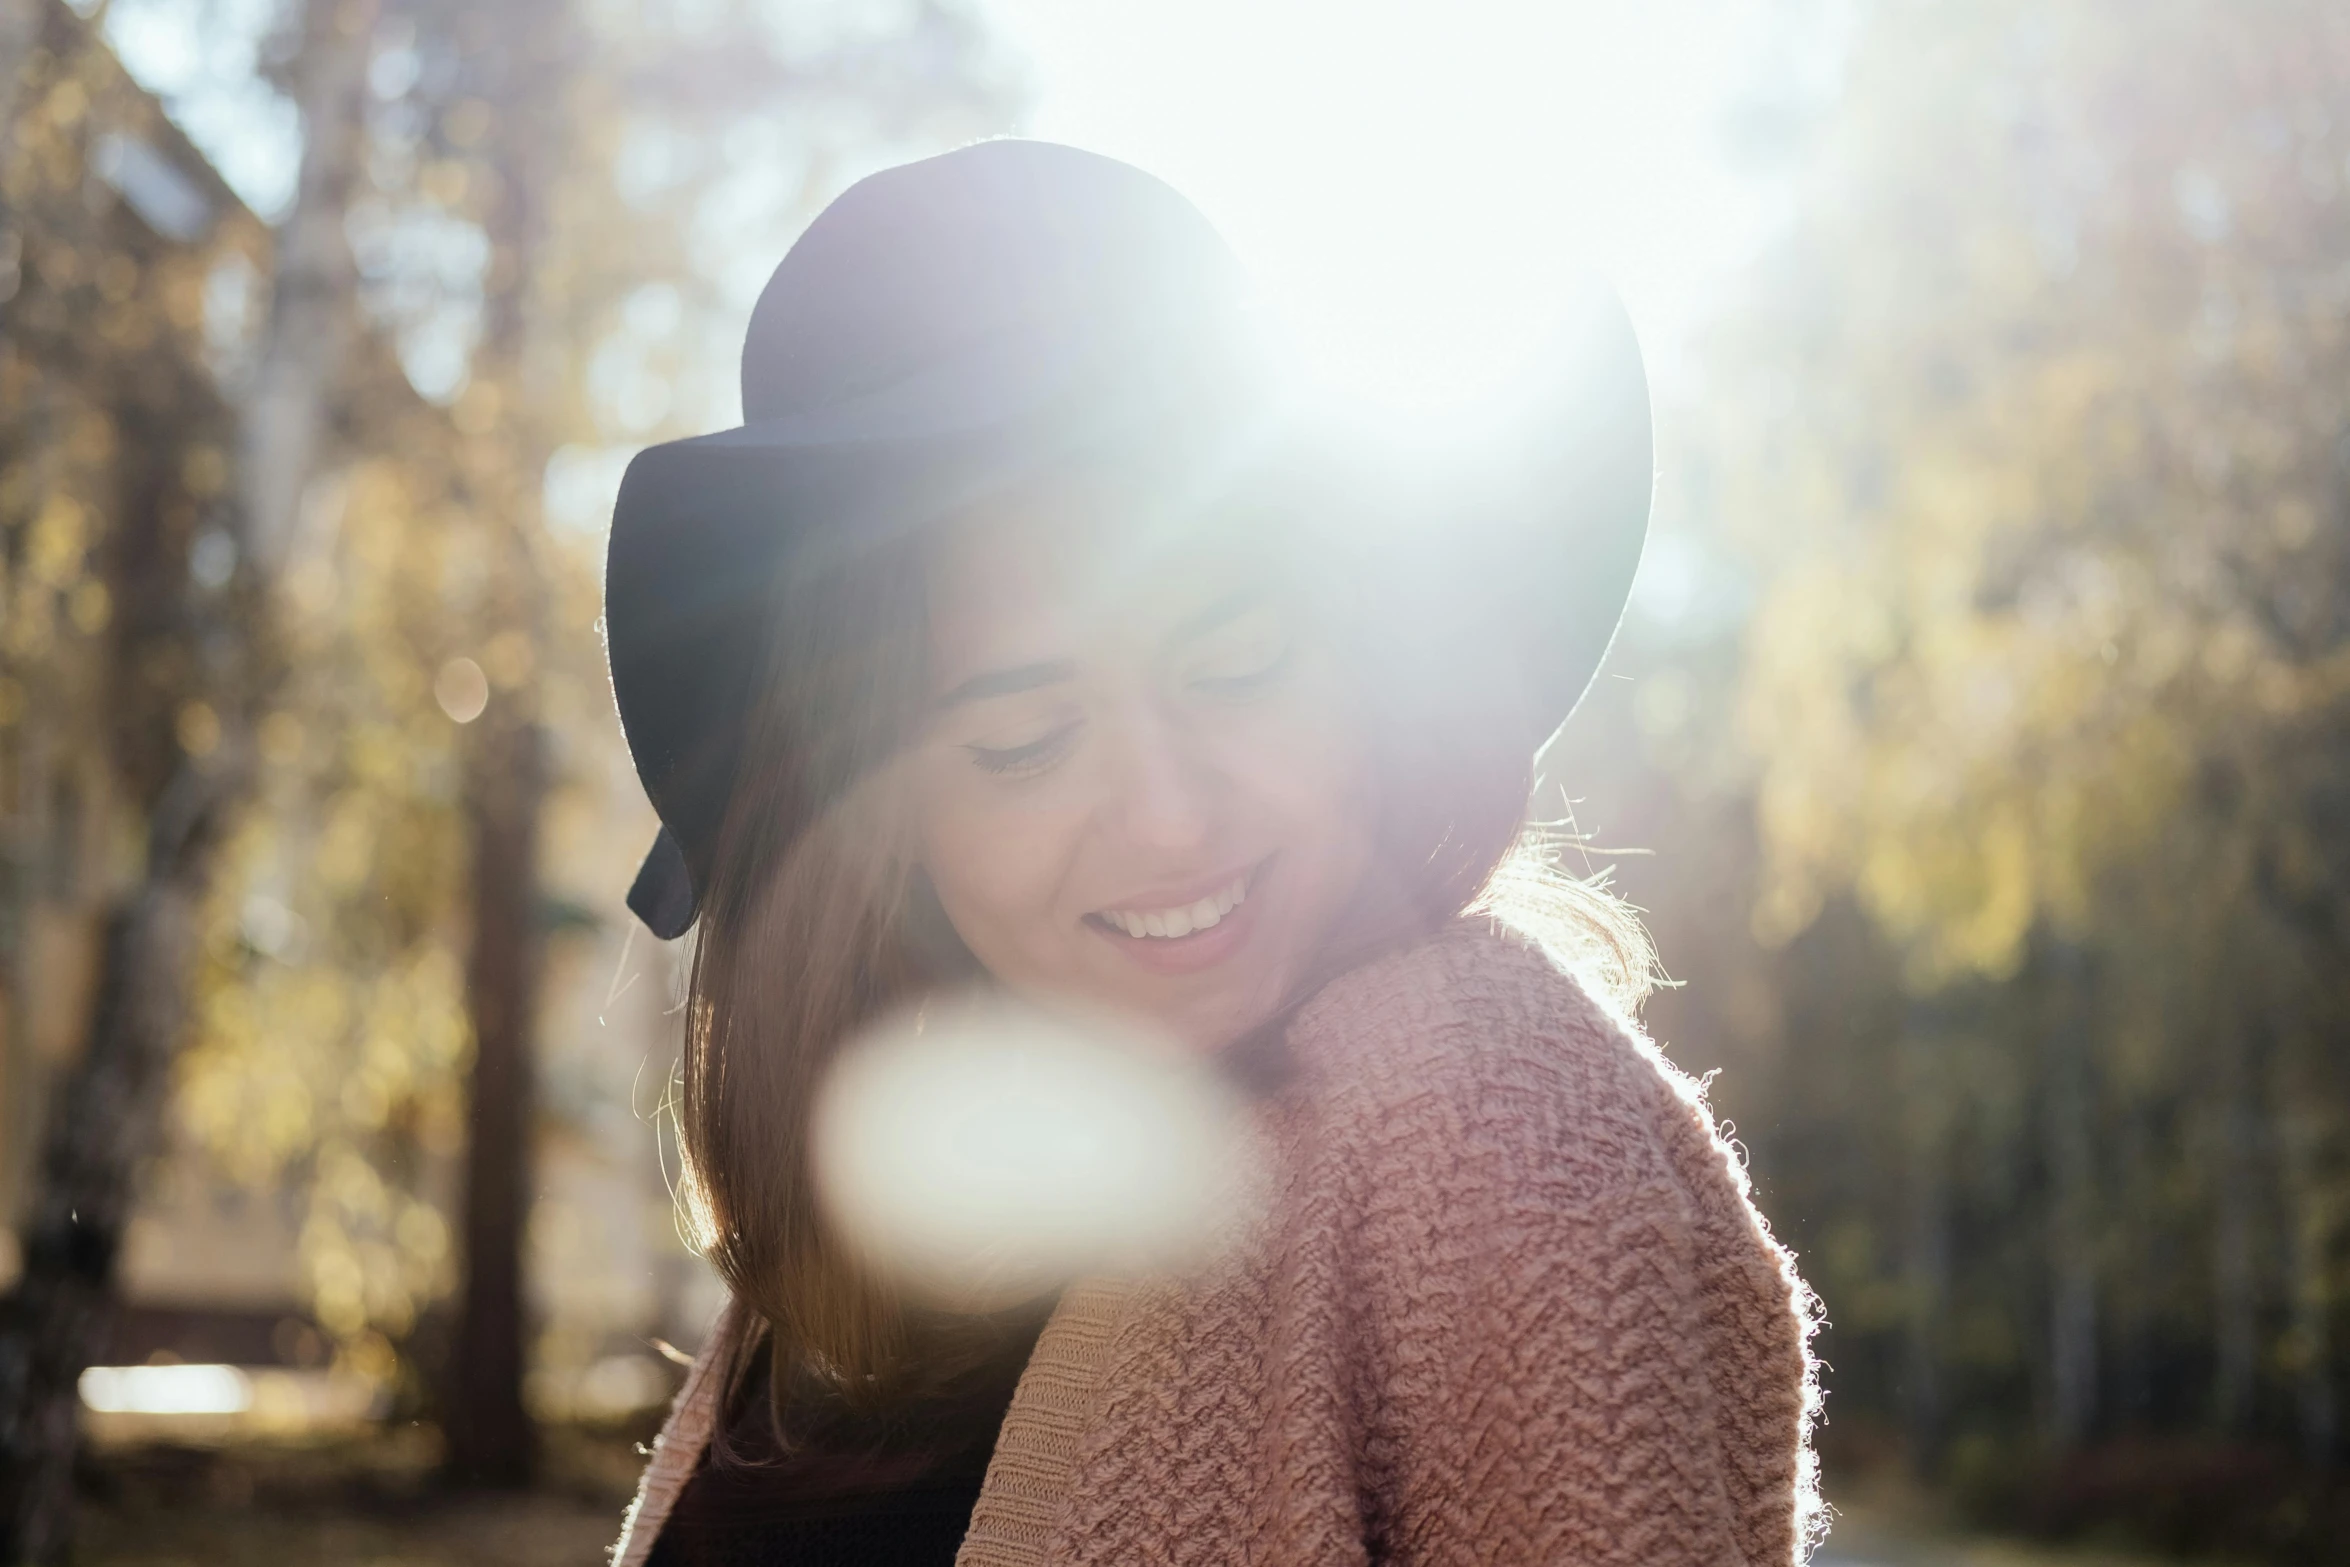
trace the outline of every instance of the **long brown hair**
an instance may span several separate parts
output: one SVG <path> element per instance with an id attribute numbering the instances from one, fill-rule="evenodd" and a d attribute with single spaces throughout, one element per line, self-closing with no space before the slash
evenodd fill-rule
<path id="1" fill-rule="evenodd" d="M 815 1392 L 849 1407 L 873 1407 L 931 1383 L 958 1360 L 953 1338 L 874 1275 L 822 1220 L 808 1161 L 810 1102 L 837 1050 L 864 1027 L 929 988 L 975 972 L 915 867 L 899 760 L 919 724 L 925 696 L 923 550 L 918 538 L 900 537 L 843 557 L 803 559 L 776 588 L 771 646 L 704 897 L 689 989 L 678 1120 L 685 1165 L 680 1197 L 690 1235 L 766 1330 L 775 1410 Z M 1546 837 L 1525 827 L 1531 761 L 1515 685 L 1466 640 L 1468 627 L 1427 628 L 1465 656 L 1436 663 L 1368 636 L 1378 603 L 1334 611 L 1352 666 L 1364 671 L 1382 806 L 1375 889 L 1357 905 L 1380 912 L 1337 935 L 1308 988 L 1386 947 L 1477 909 L 1526 931 L 1584 972 L 1588 983 L 1629 1012 L 1646 992 L 1654 964 L 1638 920 L 1599 886 L 1564 876 Z M 728 1381 L 740 1379 L 752 1345 L 744 1341 Z"/>

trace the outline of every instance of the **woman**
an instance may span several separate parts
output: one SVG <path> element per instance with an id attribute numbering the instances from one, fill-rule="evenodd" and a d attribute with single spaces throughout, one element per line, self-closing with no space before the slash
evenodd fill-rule
<path id="1" fill-rule="evenodd" d="M 680 1112 L 692 1222 L 734 1300 L 678 1396 L 616 1553 L 616 1562 L 1790 1562 L 1809 1534 L 1807 1294 L 1765 1231 L 1697 1093 L 1626 1022 L 1649 974 L 1643 937 L 1619 906 L 1551 871 L 1525 826 L 1532 754 L 1580 697 L 1613 631 L 1644 532 L 1651 465 L 1645 389 L 1628 327 L 1605 303 L 1543 359 L 1508 409 L 1447 440 L 1350 440 L 1276 375 L 1229 253 L 1188 202 L 1126 165 L 1051 144 L 999 140 L 872 176 L 832 204 L 782 262 L 749 327 L 742 428 L 640 455 L 618 500 L 607 579 L 608 650 L 623 727 L 664 827 L 630 903 L 665 938 L 698 924 Z M 1268 1162 L 1264 1212 L 1229 1251 L 1192 1270 L 1090 1278 L 1031 1306 L 961 1315 L 924 1306 L 836 1230 L 808 1168 L 810 1104 L 840 1047 L 882 1015 L 971 982 L 1146 1018 L 1246 1087 Z"/>

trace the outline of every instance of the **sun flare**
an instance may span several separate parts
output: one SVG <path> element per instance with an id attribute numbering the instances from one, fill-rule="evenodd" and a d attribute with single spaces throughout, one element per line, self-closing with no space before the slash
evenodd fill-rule
<path id="1" fill-rule="evenodd" d="M 1315 375 L 1390 403 L 1415 408 L 1457 401 L 1504 374 L 1570 309 L 1575 276 L 1594 267 L 1618 284 L 1647 338 L 1671 340 L 1701 307 L 1713 282 L 1747 252 L 1763 212 L 1759 193 L 1726 162 L 1720 129 L 1726 101 L 1753 67 L 1741 48 L 1748 8 L 1734 0 L 1660 0 L 1640 8 L 1538 0 L 1461 0 L 1445 6 L 1327 0 L 1205 0 L 1180 8 L 1074 0 L 994 0 L 994 8 L 1035 63 L 1041 101 L 1026 130 L 1127 158 L 1163 175 L 1203 205 L 1249 262 L 1267 302 Z"/>

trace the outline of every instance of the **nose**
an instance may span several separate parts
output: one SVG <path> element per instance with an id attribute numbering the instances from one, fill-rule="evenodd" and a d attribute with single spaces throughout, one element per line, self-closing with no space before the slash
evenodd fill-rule
<path id="1" fill-rule="evenodd" d="M 1196 850 L 1208 841 L 1212 825 L 1214 789 L 1213 774 L 1182 727 L 1152 704 L 1138 703 L 1129 708 L 1111 728 L 1107 807 L 1110 820 L 1134 847 L 1174 853 Z"/>

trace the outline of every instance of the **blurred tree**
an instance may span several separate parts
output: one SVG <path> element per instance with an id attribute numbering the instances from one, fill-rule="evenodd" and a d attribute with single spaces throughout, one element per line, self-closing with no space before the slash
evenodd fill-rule
<path id="1" fill-rule="evenodd" d="M 580 393 L 608 352 L 613 312 L 711 282 L 702 257 L 658 252 L 619 196 L 636 142 L 614 144 L 615 119 L 677 159 L 697 143 L 755 135 L 779 110 L 801 119 L 790 153 L 810 162 L 840 136 L 868 163 L 990 127 L 1004 111 L 970 20 L 958 10 L 923 5 L 888 17 L 880 31 L 850 10 L 810 37 L 804 20 L 749 4 L 685 18 L 585 13 L 565 0 L 533 0 L 492 10 L 411 0 L 396 12 L 421 63 L 411 95 L 433 156 L 417 165 L 415 196 L 431 200 L 434 182 L 462 195 L 455 208 L 484 238 L 475 339 L 454 405 L 477 511 L 491 527 L 476 623 L 490 693 L 470 743 L 464 776 L 473 866 L 468 1000 L 475 1042 L 464 1203 L 464 1286 L 446 1395 L 453 1470 L 478 1483 L 517 1484 L 530 1476 L 531 1428 L 523 1404 L 526 1318 L 521 1279 L 533 1120 L 531 1065 L 543 942 L 538 846 L 550 774 L 548 704 L 565 702 L 573 726 L 601 706 L 600 651 L 592 638 L 597 561 L 546 531 L 539 509 L 548 467 L 566 436 L 610 439 L 604 419 L 582 426 Z M 766 175 L 765 201 L 748 204 L 712 170 L 671 172 L 664 202 L 707 229 L 729 208 L 740 233 L 704 236 L 724 265 L 782 249 L 780 227 L 802 221 L 832 172 L 802 167 L 795 181 Z M 643 399 L 647 388 L 613 376 L 620 400 Z"/>
<path id="2" fill-rule="evenodd" d="M 1808 1181 L 1813 1224 L 1851 1239 L 1818 1255 L 1845 1395 L 1890 1410 L 1907 1384 L 1914 1445 L 2009 1437 L 2023 1406 L 2049 1452 L 2125 1428 L 2295 1434 L 2313 1459 L 2335 1453 L 2347 1080 L 2340 1044 L 2350 1012 L 2350 550 L 2350 11 L 2310 0 L 1942 6 L 1886 0 L 1858 12 L 1844 100 L 1820 140 L 1795 233 L 1713 355 L 1722 379 L 1707 449 L 1722 518 L 1760 587 L 1743 648 L 1743 705 L 1759 833 L 1752 926 L 1790 986 L 1848 981 L 1799 969 L 1843 901 L 1863 912 L 1913 1003 L 1839 1055 L 1787 1034 L 1789 1084 L 1892 1066 L 1884 1128 L 1933 1130 L 1881 1155 L 1908 1197 Z M 1824 1153 L 1779 1143 L 1784 1179 Z"/>
<path id="3" fill-rule="evenodd" d="M 215 916 L 204 1025 L 183 1069 L 181 1107 L 198 1138 L 256 1181 L 314 1172 L 304 1244 L 317 1311 L 355 1365 L 380 1373 L 455 1272 L 462 1287 L 441 1389 L 455 1472 L 491 1484 L 523 1478 L 532 1446 L 522 1393 L 531 1319 L 521 1281 L 535 1113 L 532 1058 L 545 929 L 572 919 L 540 871 L 551 790 L 605 801 L 624 772 L 596 640 L 600 536 L 620 460 L 647 438 L 729 420 L 732 349 L 758 283 L 815 205 L 856 172 L 1000 126 L 1011 92 L 972 17 L 950 5 L 817 12 L 748 4 L 675 11 L 540 3 L 494 8 L 385 0 L 370 41 L 364 175 L 344 226 L 356 241 L 359 309 L 446 422 L 406 414 L 390 391 L 362 374 L 346 421 L 366 439 L 304 504 L 286 574 L 295 677 L 272 724 L 283 743 L 269 812 L 246 831 Z M 438 1174 L 459 1147 L 464 1169 L 452 1194 Z"/>
<path id="4" fill-rule="evenodd" d="M 288 74 L 303 136 L 293 204 L 278 226 L 272 259 L 270 303 L 249 385 L 245 387 L 240 475 L 248 538 L 262 570 L 274 580 L 295 535 L 304 490 L 318 474 L 323 436 L 333 413 L 356 316 L 352 303 L 356 275 L 344 229 L 353 190 L 365 174 L 360 162 L 367 69 L 376 11 L 374 0 L 301 0 L 288 20 L 299 39 Z"/>
<path id="5" fill-rule="evenodd" d="M 433 1174 L 467 1143 L 461 1079 L 475 1052 L 465 1325 L 457 1466 L 480 1479 L 512 1479 L 528 1466 L 520 1264 L 533 1118 L 528 1071 L 539 942 L 553 910 L 535 874 L 547 787 L 608 797 L 618 758 L 594 633 L 598 537 L 616 457 L 654 433 L 724 421 L 720 344 L 738 337 L 751 275 L 845 176 L 1000 125 L 1007 92 L 970 17 L 940 4 L 823 16 L 762 6 L 665 9 L 319 4 L 286 9 L 278 74 L 307 128 L 296 200 L 272 242 L 166 126 L 167 158 L 128 133 L 155 113 L 69 9 L 41 0 L 45 47 L 0 63 L 18 109 L 6 142 L 6 446 L 0 500 L 7 539 L 0 734 L 23 740 L 7 773 L 45 805 L 73 803 L 56 740 L 111 778 L 102 815 L 12 814 L 11 834 L 43 853 L 140 830 L 149 843 L 109 922 L 93 1019 L 52 1110 L 19 1284 L 0 1341 L 0 1475 L 12 1560 L 62 1550 L 76 1372 L 88 1362 L 167 1065 L 181 1126 L 224 1167 L 259 1182 L 300 1177 L 310 1302 L 353 1366 L 379 1374 L 453 1273 L 446 1196 Z M 10 1005 L 33 967 L 18 898 L 9 907 Z M 190 1046 L 174 1063 L 187 959 L 201 952 Z M 210 878 L 207 848 L 228 831 L 226 875 Z M 565 498 L 563 532 L 541 518 L 547 494 Z M 89 199 L 93 177 L 122 195 L 120 209 Z M 265 808 L 237 815 L 248 778 Z"/>
<path id="6" fill-rule="evenodd" d="M 443 1397 L 451 1471 L 466 1484 L 525 1485 L 535 1472 L 535 1432 L 523 1398 L 527 1352 L 522 1250 L 530 1208 L 534 1110 L 532 1062 L 544 962 L 538 839 L 549 775 L 535 667 L 549 653 L 549 574 L 565 564 L 548 559 L 535 491 L 551 450 L 527 380 L 533 287 L 566 152 L 565 89 L 579 72 L 578 31 L 567 0 L 519 0 L 498 10 L 410 8 L 420 35 L 446 37 L 462 50 L 443 129 L 463 110 L 474 120 L 456 139 L 478 151 L 471 173 L 488 186 L 473 208 L 487 243 L 480 337 L 469 367 L 461 427 L 476 441 L 470 466 L 492 532 L 479 622 L 492 688 L 471 736 L 464 776 L 471 858 L 471 919 L 468 1002 L 474 1041 L 462 1218 L 463 1292 Z"/>
<path id="7" fill-rule="evenodd" d="M 247 765 L 242 722 L 271 659 L 250 575 L 191 569 L 206 536 L 235 549 L 242 512 L 228 500 L 235 419 L 211 364 L 203 304 L 209 282 L 259 249 L 256 228 L 69 10 L 49 4 L 3 20 L 24 50 L 0 62 L 11 118 L 0 122 L 0 187 L 8 249 L 0 524 L 6 531 L 5 726 L 20 810 L 28 787 L 77 804 L 38 824 L 50 842 L 16 843 L 8 892 L 12 996 L 38 981 L 24 957 L 41 903 L 95 904 L 92 978 L 76 1049 L 56 1076 L 21 1231 L 21 1272 L 0 1316 L 0 1559 L 61 1561 L 68 1547 L 78 1379 L 104 1332 L 139 1161 L 154 1145 L 171 1055 L 182 1033 L 217 847 L 240 798 Z M 83 802 L 94 792 L 97 842 L 121 846 L 95 874 L 81 867 Z M 24 885 L 28 846 L 69 872 L 39 890 Z M 11 1088 L 30 1088 L 21 1053 L 11 1053 Z"/>
<path id="8" fill-rule="evenodd" d="M 1764 1208 L 1826 1300 L 1830 1471 L 1902 1447 L 1919 1470 L 2015 1520 L 2105 1522 L 2272 1558 L 2338 1559 L 2350 1509 L 2340 1477 L 2350 1097 L 2350 371 L 2350 11 L 2300 0 L 1940 4 L 1879 0 L 1848 8 L 1837 97 L 1785 139 L 1800 152 L 1789 229 L 1699 347 L 1703 379 L 1660 417 L 1660 518 L 1609 681 L 1549 759 L 1609 842 L 1655 846 L 1621 868 L 1683 986 L 1654 1001 L 1649 1020 L 1687 1067 L 1722 1067 L 1714 1097 L 1748 1151 Z"/>

